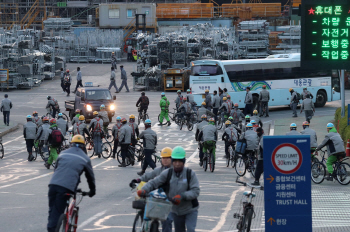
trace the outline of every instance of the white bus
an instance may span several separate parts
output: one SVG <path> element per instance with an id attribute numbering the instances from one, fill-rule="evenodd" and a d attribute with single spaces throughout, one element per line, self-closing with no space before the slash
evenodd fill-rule
<path id="1" fill-rule="evenodd" d="M 234 103 L 238 103 L 240 108 L 244 108 L 244 101 L 246 93 L 246 87 L 250 87 L 253 94 L 254 102 L 254 108 L 258 102 L 259 92 L 265 84 L 270 93 L 270 99 L 269 106 L 274 106 L 289 105 L 291 95 L 288 88 L 292 88 L 301 94 L 305 86 L 314 97 L 315 106 L 321 107 L 330 101 L 335 101 L 340 99 L 340 81 L 337 71 L 326 70 L 320 71 L 306 71 L 300 69 L 300 53 L 288 54 L 272 55 L 264 59 L 234 60 L 227 61 L 213 60 L 200 60 L 191 62 L 190 87 L 197 105 L 201 105 L 201 103 L 205 97 L 205 90 L 208 89 L 212 95 L 214 90 L 217 90 L 219 95 L 219 90 L 226 88 Z M 323 67 L 316 67 L 320 69 Z"/>

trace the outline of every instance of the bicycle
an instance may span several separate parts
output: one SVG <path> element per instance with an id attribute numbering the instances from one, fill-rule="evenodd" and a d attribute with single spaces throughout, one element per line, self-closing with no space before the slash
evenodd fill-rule
<path id="1" fill-rule="evenodd" d="M 232 166 L 232 168 L 235 168 L 237 157 L 238 159 L 238 156 L 235 151 L 235 149 L 231 146 L 235 146 L 235 142 L 234 144 L 229 146 L 228 151 L 229 151 L 229 155 L 230 156 L 226 157 L 226 167 Z"/>
<path id="2" fill-rule="evenodd" d="M 53 118 L 52 115 L 53 112 L 51 108 L 50 109 L 45 116 L 49 118 L 49 119 Z M 68 124 L 69 121 L 69 117 L 64 113 L 62 113 L 63 115 L 63 119 L 67 121 Z M 56 112 L 55 118 L 57 119 L 58 118 L 58 114 L 62 112 L 59 110 L 61 109 L 57 109 Z"/>
<path id="3" fill-rule="evenodd" d="M 191 131 L 193 130 L 194 125 L 196 122 L 196 117 L 197 119 L 196 113 L 191 113 L 189 114 L 185 114 L 180 120 L 179 118 L 179 122 L 180 130 L 182 130 L 183 126 L 186 125 L 188 130 Z"/>
<path id="4" fill-rule="evenodd" d="M 135 151 L 136 151 L 135 147 L 130 144 L 128 147 L 128 152 L 126 157 L 125 158 L 125 165 L 128 166 L 131 164 L 133 167 L 135 163 L 135 157 L 140 157 L 136 155 L 135 156 Z M 123 161 L 121 153 L 121 148 L 117 153 L 117 159 L 120 165 L 121 163 L 122 165 L 122 161 Z"/>
<path id="5" fill-rule="evenodd" d="M 245 155 L 239 155 L 236 160 L 235 168 L 237 175 L 241 177 L 245 175 L 246 171 L 250 172 L 254 178 L 255 176 L 255 172 L 258 160 L 257 159 L 254 154 L 254 152 L 250 152 L 249 154 Z"/>
<path id="6" fill-rule="evenodd" d="M 146 111 L 142 110 L 141 111 L 139 106 L 138 108 L 138 113 L 139 111 L 138 120 L 138 126 L 141 122 L 141 120 L 144 124 L 146 120 L 150 118 L 149 117 Z"/>
<path id="7" fill-rule="evenodd" d="M 4 150 L 2 142 L 2 138 L 0 138 L 0 159 L 3 159 L 4 155 Z"/>
<path id="8" fill-rule="evenodd" d="M 203 161 L 203 165 L 204 171 L 207 171 L 208 164 L 209 166 L 209 168 L 211 172 L 214 172 L 215 166 L 215 155 L 212 154 L 212 150 L 211 152 L 208 148 L 206 153 L 204 153 Z M 214 146 L 216 146 L 216 143 L 214 143 Z"/>
<path id="9" fill-rule="evenodd" d="M 350 159 L 348 158 L 343 158 L 343 156 L 337 156 L 337 161 L 332 165 L 333 167 L 333 178 L 334 178 L 342 185 L 348 185 L 350 182 L 350 177 L 348 173 L 350 170 L 350 165 L 344 161 Z M 326 163 L 325 155 L 325 151 L 323 151 L 322 160 L 315 163 L 311 166 L 311 177 L 312 181 L 316 184 L 320 184 L 324 181 L 326 174 L 326 165 L 323 163 Z"/>
<path id="10" fill-rule="evenodd" d="M 157 155 L 156 154 L 157 150 L 156 152 L 156 148 L 155 148 L 153 153 L 152 154 L 154 163 L 156 164 L 157 162 L 161 162 L 161 157 Z M 142 152 L 142 159 L 140 160 L 141 162 L 141 168 L 143 165 L 144 159 L 144 155 Z"/>
<path id="11" fill-rule="evenodd" d="M 66 195 L 70 197 L 68 201 L 67 202 L 65 212 L 64 214 L 60 215 L 56 229 L 56 232 L 76 232 L 77 230 L 78 224 L 79 210 L 79 206 L 78 206 L 82 200 L 84 196 L 89 195 L 89 192 L 83 192 L 81 189 L 77 189 L 75 193 L 71 194 L 67 193 Z M 81 197 L 79 201 L 77 201 L 77 195 L 81 195 Z"/>
<path id="12" fill-rule="evenodd" d="M 166 195 L 164 194 L 162 189 L 158 189 L 155 195 L 153 191 L 145 197 L 145 199 L 136 200 L 132 202 L 132 207 L 138 210 L 134 220 L 133 225 L 132 232 L 159 232 L 159 227 L 160 221 L 166 220 L 172 208 L 172 204 Z M 137 187 L 134 184 L 133 188 Z"/>
<path id="13" fill-rule="evenodd" d="M 102 144 L 102 152 L 101 154 L 103 158 L 107 159 L 111 156 L 112 150 L 112 148 L 109 142 L 108 141 L 103 143 Z M 94 144 L 92 138 L 88 136 L 85 142 L 87 151 L 91 150 L 93 151 L 91 155 L 88 154 L 88 155 L 91 159 L 95 154 L 94 148 Z"/>
<path id="14" fill-rule="evenodd" d="M 222 120 L 221 111 L 219 111 L 217 118 L 217 129 L 220 130 L 224 127 L 223 126 L 228 118 L 228 114 L 225 113 L 224 116 L 224 120 Z"/>
<path id="15" fill-rule="evenodd" d="M 179 124 L 180 117 L 179 116 L 180 113 L 178 113 L 176 108 L 172 108 L 174 109 L 174 112 L 172 112 L 168 111 L 168 115 L 169 119 L 173 121 L 177 124 Z M 160 124 L 160 113 L 158 116 L 158 121 Z M 164 123 L 163 125 L 165 125 Z"/>
<path id="16" fill-rule="evenodd" d="M 234 213 L 233 218 L 239 219 L 239 220 L 236 226 L 239 232 L 248 232 L 250 231 L 251 223 L 252 219 L 255 218 L 254 206 L 252 203 L 253 198 L 257 196 L 256 195 L 254 191 L 253 193 L 254 188 L 262 190 L 264 190 L 264 186 L 254 186 L 244 182 L 239 181 L 239 177 L 237 177 L 236 182 L 237 183 L 243 184 L 245 186 L 249 186 L 251 189 L 251 191 L 246 191 L 242 194 L 246 197 L 247 201 L 242 201 L 242 213 L 240 213 L 240 209 L 238 213 Z"/>

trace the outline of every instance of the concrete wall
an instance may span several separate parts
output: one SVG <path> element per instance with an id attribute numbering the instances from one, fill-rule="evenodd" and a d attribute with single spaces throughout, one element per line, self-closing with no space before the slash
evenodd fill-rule
<path id="1" fill-rule="evenodd" d="M 99 4 L 99 28 L 123 28 L 129 24 L 136 17 L 127 18 L 127 11 L 132 9 L 137 11 L 135 13 L 141 14 L 146 13 L 146 26 L 154 26 L 155 22 L 156 12 L 156 4 L 150 3 L 117 3 L 113 4 Z M 115 9 L 119 10 L 119 18 L 110 18 L 109 13 L 115 10 Z"/>

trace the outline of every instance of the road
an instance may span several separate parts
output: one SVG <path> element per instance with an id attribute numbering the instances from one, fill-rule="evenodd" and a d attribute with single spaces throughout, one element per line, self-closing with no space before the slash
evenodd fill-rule
<path id="1" fill-rule="evenodd" d="M 52 169 L 46 170 L 40 157 L 34 162 L 28 162 L 21 128 L 3 137 L 3 141 L 5 149 L 5 158 L 0 161 L 0 223 L 2 232 L 23 231 L 45 231 L 46 227 L 48 211 L 48 184 L 53 173 Z M 172 147 L 182 145 L 186 150 L 186 165 L 195 171 L 200 181 L 199 214 L 196 231 L 235 231 L 235 224 L 237 220 L 233 218 L 233 213 L 238 212 L 242 194 L 247 189 L 234 183 L 237 176 L 234 169 L 225 167 L 224 152 L 224 145 L 223 141 L 218 141 L 216 169 L 214 173 L 203 171 L 199 164 L 197 144 L 194 140 L 194 131 L 189 131 L 185 128 L 181 132 L 175 124 L 160 127 L 156 125 L 159 109 L 160 92 L 146 92 L 150 99 L 150 107 L 148 111 L 152 122 L 152 127 L 158 134 L 158 142 L 157 151 L 167 146 Z M 78 231 L 131 231 L 132 225 L 136 211 L 132 209 L 131 204 L 134 197 L 128 185 L 132 178 L 137 178 L 136 172 L 140 170 L 140 165 L 119 169 L 117 160 L 109 159 L 99 159 L 93 156 L 92 163 L 96 177 L 97 193 L 93 198 L 85 197 L 80 204 L 80 215 L 78 227 Z M 327 183 L 317 186 L 313 185 L 313 231 L 343 231 L 350 227 L 349 217 L 350 199 L 348 188 L 335 183 Z M 20 90 L 9 92 L 10 97 L 14 104 L 14 108 L 11 114 L 11 120 L 21 123 L 25 123 L 25 116 L 36 110 L 40 115 L 45 113 L 46 96 L 50 95 L 57 99 L 63 109 L 64 100 L 74 100 L 74 95 L 67 97 L 61 92 L 59 79 L 51 81 L 45 81 L 40 87 L 29 90 Z M 80 65 L 83 75 L 83 82 L 90 81 L 103 87 L 109 87 L 109 64 L 68 64 L 71 71 Z M 117 95 L 116 106 L 117 104 L 116 116 L 129 117 L 130 114 L 138 114 L 135 104 L 141 93 L 132 91 L 128 93 L 123 90 Z M 285 107 L 273 107 L 269 118 L 263 118 L 265 132 L 274 127 L 274 120 L 285 118 L 285 124 L 289 125 L 293 120 L 291 111 Z M 254 199 L 256 214 L 253 224 L 254 231 L 264 231 L 263 191 L 257 191 L 257 197 Z M 317 115 L 329 116 L 334 114 L 335 108 L 340 106 L 340 101 L 328 103 L 325 107 L 316 110 Z M 123 63 L 128 74 L 134 70 L 134 63 Z M 167 93 L 168 98 L 173 106 L 176 93 Z M 84 190 L 88 190 L 84 175 L 80 187 Z M 252 182 L 252 177 L 248 174 L 242 180 Z M 73 70 L 73 80 L 72 91 L 75 84 L 75 73 Z M 132 88 L 131 76 L 129 75 L 129 87 Z M 350 92 L 346 91 L 346 99 L 349 99 Z M 326 125 L 315 125 L 320 128 Z M 118 70 L 117 77 L 121 76 Z M 119 80 L 116 85 L 121 85 Z M 139 129 L 144 129 L 142 124 Z"/>

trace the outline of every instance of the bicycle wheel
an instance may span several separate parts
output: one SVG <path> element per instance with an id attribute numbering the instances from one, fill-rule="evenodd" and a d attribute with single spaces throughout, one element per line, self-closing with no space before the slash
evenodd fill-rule
<path id="1" fill-rule="evenodd" d="M 56 227 L 55 232 L 65 232 L 66 226 L 67 221 L 66 214 L 61 214 L 61 216 L 60 216 Z"/>
<path id="2" fill-rule="evenodd" d="M 314 183 L 318 184 L 323 183 L 326 172 L 326 168 L 324 164 L 319 162 L 315 162 L 311 167 L 311 178 Z"/>
<path id="3" fill-rule="evenodd" d="M 217 129 L 220 130 L 221 130 L 221 129 L 223 125 L 223 123 L 221 117 L 222 116 L 218 116 L 217 125 Z"/>
<path id="4" fill-rule="evenodd" d="M 122 163 L 121 148 L 117 153 L 117 159 L 119 163 L 119 164 L 123 164 Z M 125 160 L 125 165 L 128 166 L 130 165 L 130 161 L 128 157 L 126 157 Z"/>
<path id="5" fill-rule="evenodd" d="M 132 232 L 141 232 L 142 230 L 141 231 L 143 219 L 143 213 L 140 211 L 136 214 L 133 224 Z"/>
<path id="6" fill-rule="evenodd" d="M 139 114 L 138 117 L 138 123 L 137 121 L 138 125 L 139 125 L 142 119 L 141 116 L 143 115 Z"/>
<path id="7" fill-rule="evenodd" d="M 255 156 L 251 158 L 250 165 L 250 170 L 253 177 L 255 177 L 255 174 L 256 168 L 258 161 L 256 157 Z"/>
<path id="8" fill-rule="evenodd" d="M 109 127 L 107 130 L 107 136 L 105 137 L 106 141 L 110 143 L 113 142 L 114 138 L 112 132 L 112 131 Z"/>
<path id="9" fill-rule="evenodd" d="M 87 155 L 91 158 L 94 156 L 94 146 L 92 141 L 87 141 L 86 144 L 86 149 L 88 153 Z M 90 150 L 90 155 L 89 153 Z"/>
<path id="10" fill-rule="evenodd" d="M 350 182 L 350 177 L 348 173 L 350 170 L 350 165 L 347 163 L 343 162 L 337 167 L 336 174 L 336 178 L 338 182 L 342 185 L 348 185 Z"/>
<path id="11" fill-rule="evenodd" d="M 188 131 L 192 131 L 193 129 L 193 123 L 191 121 L 187 123 L 187 127 Z"/>
<path id="12" fill-rule="evenodd" d="M 112 148 L 109 142 L 106 142 L 102 144 L 102 157 L 106 159 L 107 159 L 111 156 Z"/>
<path id="13" fill-rule="evenodd" d="M 242 176 L 244 176 L 246 172 L 246 163 L 242 156 L 239 156 L 236 161 L 235 169 L 237 174 L 237 175 Z"/>
<path id="14" fill-rule="evenodd" d="M 249 232 L 250 230 L 252 217 L 253 215 L 253 210 L 252 208 L 248 208 L 245 215 L 244 216 L 242 223 L 243 221 L 243 231 L 245 231 Z"/>
<path id="15" fill-rule="evenodd" d="M 0 143 L 0 158 L 1 160 L 4 156 L 4 149 L 2 143 Z M 35 160 L 34 158 L 33 161 Z M 33 156 L 34 156 L 34 155 L 33 154 Z M 35 157 L 36 159 L 36 156 Z"/>
<path id="16" fill-rule="evenodd" d="M 68 122 L 69 122 L 69 118 L 65 113 L 61 113 L 63 114 L 63 119 L 67 121 Z M 56 115 L 57 115 L 57 114 L 56 113 Z"/>
<path id="17" fill-rule="evenodd" d="M 208 163 L 208 155 L 206 154 L 204 154 L 203 161 L 203 165 L 204 171 L 207 171 Z"/>
<path id="18" fill-rule="evenodd" d="M 138 159 L 135 161 L 140 162 L 142 159 L 143 151 L 143 147 L 142 149 L 141 145 L 137 144 L 135 146 L 135 157 Z"/>
<path id="19" fill-rule="evenodd" d="M 179 124 L 180 129 L 181 131 L 184 123 L 183 119 L 180 119 Z"/>
<path id="20" fill-rule="evenodd" d="M 214 172 L 215 166 L 215 155 L 211 153 L 210 154 L 209 158 L 210 156 L 210 171 L 213 172 Z"/>
<path id="21" fill-rule="evenodd" d="M 159 221 L 157 220 L 153 220 L 151 223 L 150 228 L 150 232 L 159 232 Z"/>
<path id="22" fill-rule="evenodd" d="M 77 212 L 74 208 L 71 218 L 71 220 L 68 227 L 68 232 L 75 232 L 77 228 L 78 216 Z"/>
<path id="23" fill-rule="evenodd" d="M 231 155 L 227 155 L 229 156 L 226 156 L 226 167 L 229 167 L 231 159 Z"/>

